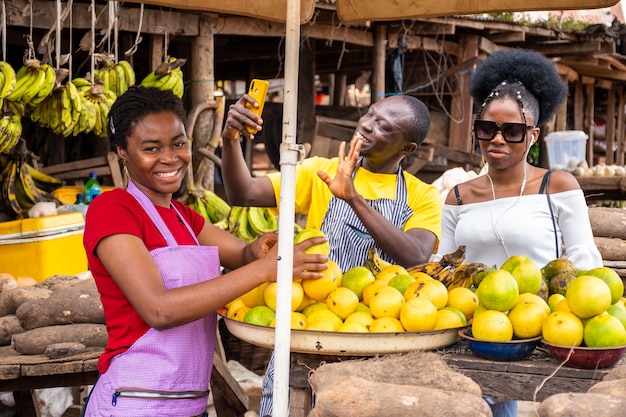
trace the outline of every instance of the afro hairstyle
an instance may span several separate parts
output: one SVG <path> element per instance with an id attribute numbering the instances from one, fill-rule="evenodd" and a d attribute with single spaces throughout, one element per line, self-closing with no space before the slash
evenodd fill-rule
<path id="1" fill-rule="evenodd" d="M 530 50 L 516 48 L 496 52 L 478 64 L 470 80 L 470 93 L 477 104 L 484 103 L 491 92 L 500 84 L 505 81 L 509 83 L 521 82 L 527 91 L 534 95 L 539 105 L 539 115 L 536 124 L 540 125 L 550 120 L 566 98 L 568 90 L 558 73 L 553 63 L 543 55 L 537 52 Z"/>

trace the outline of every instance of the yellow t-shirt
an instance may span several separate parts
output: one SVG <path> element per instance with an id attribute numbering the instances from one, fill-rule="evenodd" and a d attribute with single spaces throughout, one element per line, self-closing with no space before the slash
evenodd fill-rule
<path id="1" fill-rule="evenodd" d="M 304 160 L 296 166 L 295 212 L 308 216 L 306 226 L 320 229 L 330 201 L 333 196 L 328 187 L 317 175 L 318 170 L 326 172 L 331 178 L 335 176 L 338 164 L 338 158 L 329 159 L 320 157 L 312 157 Z M 414 212 L 404 225 L 404 231 L 416 228 L 430 230 L 437 238 L 437 246 L 440 236 L 442 206 L 440 196 L 436 188 L 403 171 L 408 195 L 407 203 Z M 354 183 L 356 191 L 367 200 L 374 200 L 380 198 L 395 199 L 397 174 L 377 174 L 360 167 L 356 171 Z M 280 201 L 280 172 L 267 174 L 274 188 L 276 201 Z"/>

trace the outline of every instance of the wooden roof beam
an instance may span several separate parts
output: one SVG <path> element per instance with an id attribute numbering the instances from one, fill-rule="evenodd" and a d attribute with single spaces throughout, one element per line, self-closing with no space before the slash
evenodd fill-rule
<path id="1" fill-rule="evenodd" d="M 598 40 L 594 41 L 580 42 L 575 43 L 565 42 L 551 42 L 529 45 L 529 48 L 548 56 L 556 55 L 559 56 L 565 55 L 584 54 L 602 52 L 602 42 Z"/>

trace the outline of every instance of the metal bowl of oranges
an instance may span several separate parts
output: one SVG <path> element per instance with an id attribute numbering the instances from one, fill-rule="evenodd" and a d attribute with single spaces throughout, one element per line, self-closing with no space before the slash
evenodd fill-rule
<path id="1" fill-rule="evenodd" d="M 608 368 L 613 366 L 621 360 L 626 350 L 626 345 L 611 347 L 571 347 L 553 344 L 543 340 L 542 342 L 548 349 L 551 355 L 558 361 L 569 367 L 581 369 L 589 369 Z"/>
<path id="2" fill-rule="evenodd" d="M 468 348 L 477 356 L 486 359 L 496 361 L 514 361 L 521 360 L 529 356 L 539 344 L 542 338 L 541 336 L 525 339 L 515 339 L 508 341 L 490 341 L 477 339 L 472 336 L 471 328 L 466 328 L 458 331 L 459 337 L 467 342 Z"/>

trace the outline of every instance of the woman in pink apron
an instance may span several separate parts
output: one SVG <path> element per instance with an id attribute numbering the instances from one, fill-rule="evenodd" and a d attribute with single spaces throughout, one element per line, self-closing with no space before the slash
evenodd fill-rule
<path id="1" fill-rule="evenodd" d="M 184 128 L 185 112 L 181 101 L 169 91 L 142 87 L 132 87 L 112 105 L 107 124 L 110 142 L 127 168 L 130 180 L 126 190 L 118 189 L 102 194 L 91 203 L 87 212 L 84 241 L 90 268 L 100 292 L 107 324 L 108 343 L 99 361 L 100 374 L 83 410 L 84 416 L 185 417 L 206 415 L 208 392 L 216 334 L 216 310 L 237 297 L 265 282 L 274 281 L 276 277 L 276 234 L 266 234 L 250 245 L 213 225 L 171 196 L 179 189 L 191 159 L 191 147 Z M 313 238 L 294 247 L 293 276 L 305 279 L 320 278 L 328 260 L 324 256 L 303 254 L 307 247 L 323 242 L 325 238 Z M 221 266 L 232 272 L 221 275 Z"/>

